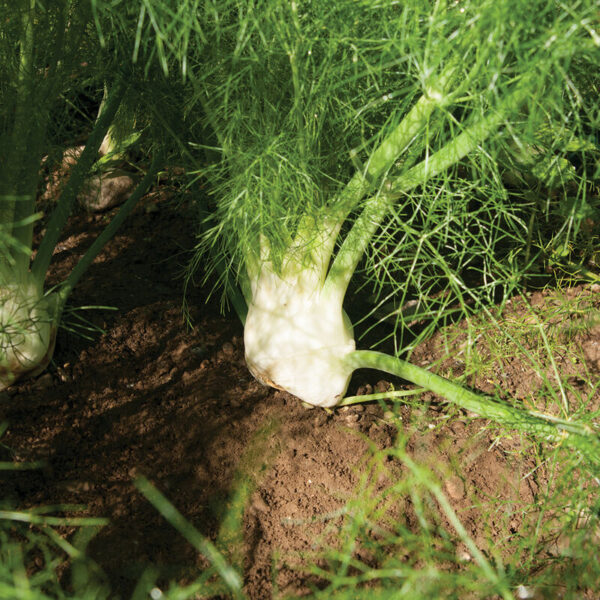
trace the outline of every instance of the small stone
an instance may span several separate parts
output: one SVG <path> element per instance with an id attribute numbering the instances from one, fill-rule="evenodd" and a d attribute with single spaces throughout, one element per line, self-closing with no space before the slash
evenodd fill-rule
<path id="1" fill-rule="evenodd" d="M 447 494 L 451 498 L 455 500 L 459 500 L 464 498 L 466 494 L 465 483 L 457 476 L 452 476 L 448 479 L 447 479 L 444 486 Z"/>
<path id="2" fill-rule="evenodd" d="M 223 354 L 227 357 L 231 357 L 234 353 L 234 347 L 232 343 L 228 342 L 227 341 L 224 345 L 223 343 L 222 350 Z"/>
<path id="3" fill-rule="evenodd" d="M 265 513 L 269 511 L 269 507 L 268 505 L 261 496 L 257 494 L 253 502 L 252 503 L 252 509 L 257 512 L 260 512 Z"/>
<path id="4" fill-rule="evenodd" d="M 390 390 L 391 385 L 389 384 L 391 383 L 381 380 L 375 385 L 375 392 L 378 393 L 384 393 Z"/>
<path id="5" fill-rule="evenodd" d="M 529 586 L 521 585 L 517 587 L 516 593 L 518 598 L 524 600 L 531 599 L 535 597 L 535 589 Z"/>
<path id="6" fill-rule="evenodd" d="M 320 427 L 324 425 L 327 421 L 328 416 L 327 416 L 326 412 L 322 410 L 317 412 L 313 420 L 313 426 L 316 427 Z"/>
<path id="7" fill-rule="evenodd" d="M 85 209 L 95 212 L 102 212 L 123 204 L 131 194 L 136 184 L 135 179 L 129 174 L 123 171 L 116 170 L 111 172 L 91 177 L 86 184 L 83 191 L 80 196 L 79 200 Z"/>
<path id="8" fill-rule="evenodd" d="M 464 549 L 459 549 L 457 552 L 457 557 L 459 561 L 464 563 L 466 562 L 470 562 L 472 559 L 471 555 Z"/>
<path id="9" fill-rule="evenodd" d="M 65 369 L 62 367 L 57 367 L 57 373 L 59 378 L 61 382 L 65 383 L 69 381 L 69 376 Z"/>

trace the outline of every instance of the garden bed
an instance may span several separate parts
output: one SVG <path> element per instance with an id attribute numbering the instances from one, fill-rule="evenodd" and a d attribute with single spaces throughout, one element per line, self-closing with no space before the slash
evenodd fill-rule
<path id="1" fill-rule="evenodd" d="M 145 475 L 203 535 L 215 540 L 229 497 L 242 479 L 252 486 L 243 521 L 244 593 L 257 600 L 280 594 L 300 595 L 327 585 L 315 567 L 337 568 L 335 560 L 325 560 L 325 549 L 348 547 L 350 531 L 358 541 L 351 554 L 362 563 L 381 568 L 384 552 L 369 545 L 383 534 L 353 530 L 351 524 L 357 495 L 382 524 L 394 520 L 408 541 L 385 550 L 417 571 L 427 555 L 408 540 L 438 540 L 447 560 L 435 559 L 440 571 L 459 572 L 476 560 L 446 512 L 429 499 L 421 510 L 414 493 L 389 492 L 394 483 L 416 475 L 394 452 L 400 442 L 411 460 L 431 468 L 466 533 L 490 562 L 521 570 L 524 587 L 535 575 L 542 584 L 526 589 L 537 597 L 568 597 L 577 590 L 592 599 L 597 573 L 581 567 L 586 548 L 595 541 L 595 525 L 580 519 L 578 545 L 563 536 L 574 520 L 558 513 L 560 487 L 554 463 L 532 440 L 488 427 L 488 423 L 444 405 L 427 393 L 403 405 L 373 403 L 333 410 L 308 409 L 289 394 L 261 386 L 245 367 L 241 325 L 230 312 L 223 317 L 216 294 L 206 303 L 208 288 L 194 287 L 187 293 L 192 327 L 183 320 L 181 276 L 195 237 L 189 211 L 165 190 L 147 195 L 115 238 L 109 243 L 71 296 L 70 307 L 107 306 L 66 315 L 70 323 L 80 314 L 104 331 L 91 332 L 91 340 L 61 328 L 52 365 L 39 379 L 19 385 L 2 394 L 0 420 L 9 424 L 1 446 L 2 460 L 44 461 L 41 470 L 3 473 L 3 497 L 18 508 L 70 504 L 84 505 L 83 515 L 107 517 L 111 522 L 99 530 L 87 550 L 107 576 L 114 597 L 128 598 L 145 569 L 154 564 L 160 571 L 157 585 L 166 586 L 168 581 L 191 582 L 207 562 L 174 530 L 134 486 L 136 476 Z M 585 397 L 597 411 L 600 395 L 593 388 L 600 373 L 600 325 L 588 316 L 599 307 L 598 292 L 585 285 L 560 295 L 538 292 L 528 300 L 535 307 L 556 308 L 556 360 L 570 403 Z M 479 352 L 483 368 L 467 382 L 488 393 L 501 387 L 508 396 L 529 400 L 545 385 L 513 348 L 504 348 L 502 361 L 494 355 L 491 333 L 472 343 L 460 325 L 452 336 L 440 334 L 415 351 L 411 360 L 421 365 L 436 364 L 439 373 L 460 377 L 468 362 L 464 348 Z M 78 214 L 73 218 L 55 253 L 50 283 L 64 279 L 109 215 Z M 402 383 L 381 380 L 381 375 L 364 373 L 353 379 L 349 393 L 383 392 Z M 525 305 L 517 300 L 505 310 L 505 324 L 518 330 L 526 321 Z M 423 519 L 433 525 L 423 538 Z"/>

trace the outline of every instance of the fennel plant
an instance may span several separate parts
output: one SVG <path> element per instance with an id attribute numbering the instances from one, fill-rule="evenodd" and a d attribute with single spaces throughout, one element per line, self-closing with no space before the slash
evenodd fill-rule
<path id="1" fill-rule="evenodd" d="M 83 184 L 97 162 L 99 149 L 114 125 L 117 114 L 137 76 L 130 59 L 134 38 L 110 29 L 110 21 L 95 14 L 92 3 L 67 0 L 46 3 L 32 0 L 0 1 L 0 148 L 0 390 L 22 378 L 37 375 L 45 369 L 51 359 L 61 314 L 71 290 L 98 253 L 152 182 L 160 165 L 159 152 L 145 176 L 118 213 L 63 283 L 51 290 L 44 289 L 46 274 L 57 242 Z M 54 144 L 65 144 L 64 139 L 52 139 L 52 131 L 59 129 L 54 119 L 81 81 L 109 88 L 82 152 L 74 166 L 46 225 L 45 233 L 32 261 L 34 223 L 42 217 L 36 206 L 43 157 L 48 156 Z M 102 24 L 112 34 L 101 39 L 97 32 Z"/>
<path id="2" fill-rule="evenodd" d="M 558 202 L 582 203 L 591 192 L 594 176 L 584 142 L 578 169 L 571 164 L 567 147 L 553 142 L 553 133 L 570 131 L 577 140 L 588 140 L 598 125 L 598 100 L 587 80 L 600 64 L 597 1 L 581 0 L 569 3 L 543 0 L 423 0 L 401 3 L 391 0 L 212 0 L 180 3 L 176 12 L 158 0 L 141 5 L 138 22 L 140 29 L 152 26 L 167 47 L 179 57 L 188 88 L 187 111 L 201 123 L 202 137 L 189 145 L 204 152 L 197 174 L 209 184 L 209 198 L 203 208 L 204 225 L 191 271 L 210 258 L 209 274 L 216 273 L 243 321 L 247 365 L 259 381 L 288 391 L 309 404 L 330 408 L 342 402 L 354 369 L 374 368 L 403 377 L 484 416 L 559 440 L 573 432 L 575 441 L 597 439 L 590 428 L 537 415 L 478 395 L 399 358 L 432 330 L 426 326 L 419 332 L 412 322 L 437 324 L 508 297 L 533 270 L 537 256 L 528 237 L 528 218 L 534 208 L 528 182 L 532 154 L 539 169 L 534 181 L 547 176 L 545 165 L 555 166 L 554 197 L 537 215 L 546 221 Z M 393 325 L 382 341 L 393 345 L 393 354 L 357 349 L 352 323 L 343 307 L 355 308 L 364 296 L 355 294 L 362 286 L 376 299 L 361 322 L 383 310 Z M 549 228 L 548 239 L 560 239 L 566 228 Z"/>

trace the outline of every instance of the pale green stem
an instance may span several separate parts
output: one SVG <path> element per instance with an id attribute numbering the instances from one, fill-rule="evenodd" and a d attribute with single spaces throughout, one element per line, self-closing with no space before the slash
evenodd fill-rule
<path id="1" fill-rule="evenodd" d="M 352 210 L 368 191 L 372 189 L 380 177 L 391 168 L 394 162 L 406 149 L 427 123 L 434 110 L 448 102 L 448 92 L 456 70 L 454 63 L 448 66 L 437 80 L 432 83 L 409 112 L 395 128 L 371 154 L 365 169 L 357 171 L 341 193 L 335 200 L 335 205 L 341 205 L 345 211 Z"/>
<path id="2" fill-rule="evenodd" d="M 493 132 L 499 128 L 508 114 L 516 109 L 524 98 L 526 86 L 521 85 L 502 103 L 494 113 L 488 115 L 480 121 L 468 127 L 445 146 L 400 176 L 387 182 L 384 190 L 366 201 L 365 206 L 350 231 L 346 236 L 331 266 L 325 285 L 333 294 L 334 290 L 342 299 L 355 270 L 373 236 L 396 199 L 405 195 L 411 190 L 454 165 L 472 151 Z"/>
<path id="3" fill-rule="evenodd" d="M 19 44 L 19 64 L 16 89 L 15 111 L 10 152 L 2 168 L 0 187 L 8 192 L 0 199 L 0 223 L 12 225 L 12 235 L 15 242 L 12 253 L 16 269 L 20 271 L 27 271 L 29 267 L 35 219 L 35 198 L 43 147 L 49 115 L 49 108 L 56 95 L 57 87 L 62 84 L 61 69 L 66 32 L 72 29 L 68 21 L 70 2 L 66 0 L 54 0 L 57 18 L 52 33 L 55 38 L 52 52 L 45 56 L 45 69 L 41 71 L 35 69 L 36 38 L 36 27 L 42 27 L 37 21 L 36 9 L 39 4 L 36 0 L 23 0 L 20 4 L 24 5 L 21 18 L 21 38 Z"/>
<path id="4" fill-rule="evenodd" d="M 367 200 L 361 213 L 346 236 L 331 266 L 323 287 L 327 294 L 336 295 L 340 303 L 342 303 L 349 283 L 360 260 L 376 231 L 393 204 L 391 198 L 384 194 L 378 194 Z"/>
<path id="5" fill-rule="evenodd" d="M 33 173 L 28 173 L 24 166 L 31 163 L 27 156 L 30 151 L 28 144 L 32 105 L 31 88 L 33 74 L 34 42 L 33 28 L 35 17 L 36 0 L 29 0 L 22 13 L 21 23 L 22 27 L 19 49 L 19 62 L 16 88 L 17 92 L 11 145 L 12 149 L 3 168 L 3 180 L 1 184 L 6 193 L 1 196 L 0 223 L 11 226 L 11 233 L 16 242 L 23 247 L 30 249 L 32 245 L 33 225 L 27 218 L 34 212 L 37 177 L 32 177 Z M 17 252 L 14 257 L 17 270 L 28 269 L 29 255 L 23 252 Z"/>
<path id="6" fill-rule="evenodd" d="M 512 406 L 495 398 L 478 394 L 436 374 L 401 359 L 380 352 L 359 350 L 351 353 L 345 358 L 346 365 L 354 369 L 365 368 L 379 370 L 399 377 L 435 393 L 454 405 L 500 424 L 508 426 L 523 432 L 535 434 L 552 441 L 565 443 L 578 449 L 596 466 L 600 466 L 600 437 L 592 428 L 584 424 L 556 418 L 552 416 Z"/>
<path id="7" fill-rule="evenodd" d="M 104 156 L 116 153 L 116 146 L 113 133 L 113 122 L 109 126 L 98 151 Z M 103 96 L 98 110 L 97 121 L 105 109 L 109 96 L 108 86 L 105 81 L 103 88 Z"/>
<path id="8" fill-rule="evenodd" d="M 377 400 L 387 400 L 395 398 L 405 398 L 411 396 L 421 395 L 425 390 L 423 389 L 415 389 L 411 390 L 393 390 L 386 392 L 365 395 L 357 396 L 347 396 L 335 407 L 349 406 Z"/>
<path id="9" fill-rule="evenodd" d="M 119 78 L 112 89 L 106 104 L 98 118 L 79 159 L 73 168 L 68 181 L 61 195 L 57 205 L 48 224 L 46 233 L 41 243 L 31 269 L 34 276 L 39 282 L 44 280 L 55 247 L 62 231 L 72 210 L 77 196 L 97 156 L 99 148 L 105 135 L 115 116 L 126 89 L 126 85 L 123 78 Z"/>

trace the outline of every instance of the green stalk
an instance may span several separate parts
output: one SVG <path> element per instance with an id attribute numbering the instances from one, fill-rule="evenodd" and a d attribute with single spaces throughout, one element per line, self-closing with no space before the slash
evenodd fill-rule
<path id="1" fill-rule="evenodd" d="M 331 293 L 336 292 L 343 297 L 355 270 L 369 243 L 394 201 L 416 187 L 423 184 L 430 178 L 440 174 L 470 153 L 493 132 L 499 128 L 508 114 L 516 109 L 525 98 L 527 86 L 523 84 L 518 87 L 495 111 L 476 123 L 468 127 L 445 146 L 400 176 L 387 182 L 382 191 L 366 201 L 365 206 L 344 240 L 332 264 L 325 284 Z M 390 146 L 389 155 L 393 152 Z"/>
<path id="2" fill-rule="evenodd" d="M 523 432 L 535 434 L 549 440 L 566 443 L 580 451 L 596 466 L 600 468 L 600 437 L 592 428 L 584 424 L 561 419 L 549 415 L 512 406 L 492 397 L 478 394 L 436 374 L 398 358 L 380 352 L 359 350 L 351 353 L 345 358 L 346 364 L 354 369 L 365 368 L 379 370 L 399 377 L 431 391 L 464 410 L 470 411 L 482 417 Z"/>
<path id="3" fill-rule="evenodd" d="M 340 204 L 347 210 L 353 209 L 368 191 L 386 171 L 390 169 L 394 162 L 406 149 L 427 123 L 434 110 L 448 102 L 448 89 L 453 81 L 456 67 L 453 62 L 428 88 L 409 112 L 396 127 L 372 153 L 369 158 L 366 168 L 362 171 L 357 171 L 336 200 L 336 204 Z"/>
<path id="4" fill-rule="evenodd" d="M 21 0 L 21 31 L 19 43 L 18 70 L 15 84 L 16 92 L 14 118 L 12 128 L 10 150 L 3 165 L 0 186 L 7 192 L 0 199 L 0 222 L 12 228 L 11 234 L 15 242 L 9 255 L 3 261 L 13 262 L 18 271 L 28 271 L 30 263 L 34 224 L 37 219 L 35 212 L 35 197 L 51 102 L 55 99 L 58 87 L 63 83 L 64 76 L 59 72 L 63 65 L 66 33 L 73 35 L 74 25 L 69 20 L 70 0 L 55 0 L 53 9 L 43 6 L 35 0 Z M 46 66 L 43 72 L 36 70 L 37 37 L 41 35 L 42 21 L 45 14 L 57 10 L 57 19 L 52 32 L 55 36 L 53 50 L 43 59 Z"/>
<path id="5" fill-rule="evenodd" d="M 96 239 L 84 255 L 71 272 L 62 285 L 58 293 L 59 299 L 59 311 L 61 311 L 71 291 L 107 242 L 111 239 L 134 207 L 148 189 L 161 166 L 163 157 L 161 153 L 155 155 L 149 168 L 141 182 L 137 185 L 134 191 L 107 226 Z"/>
<path id="6" fill-rule="evenodd" d="M 32 98 L 30 93 L 33 74 L 34 42 L 33 28 L 36 0 L 29 0 L 28 5 L 23 11 L 21 21 L 22 28 L 19 46 L 19 59 L 14 124 L 12 132 L 12 150 L 3 166 L 3 183 L 8 194 L 2 195 L 0 213 L 0 223 L 13 227 L 11 233 L 17 244 L 29 249 L 32 245 L 33 225 L 25 219 L 34 212 L 36 178 L 31 179 L 25 171 L 23 166 L 29 163 L 26 157 L 28 152 L 28 131 L 30 127 Z M 18 252 L 13 256 L 17 264 L 17 269 L 22 270 L 28 268 L 29 254 Z"/>
<path id="7" fill-rule="evenodd" d="M 98 151 L 106 133 L 113 121 L 126 89 L 124 77 L 120 77 L 112 88 L 106 103 L 94 126 L 83 151 L 72 172 L 49 222 L 46 233 L 41 243 L 36 256 L 32 264 L 31 270 L 36 280 L 43 282 L 56 244 L 71 212 L 77 196 L 97 157 Z"/>

